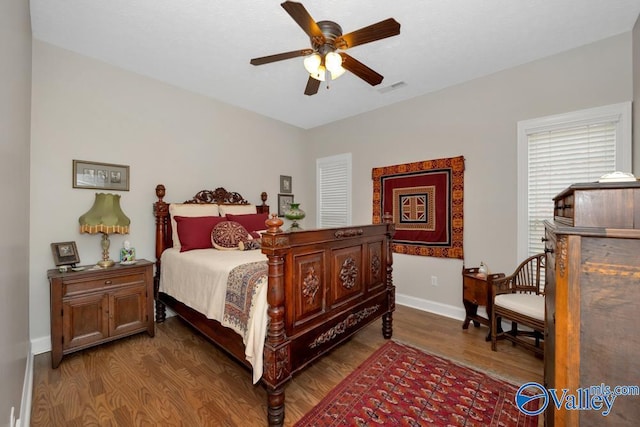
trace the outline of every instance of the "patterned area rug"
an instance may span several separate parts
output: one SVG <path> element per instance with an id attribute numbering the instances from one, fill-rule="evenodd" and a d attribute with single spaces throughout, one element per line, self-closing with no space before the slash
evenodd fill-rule
<path id="1" fill-rule="evenodd" d="M 390 341 L 380 348 L 342 382 L 312 410 L 296 423 L 295 427 L 312 426 L 376 426 L 380 425 L 423 426 L 512 426 L 532 427 L 538 424 L 537 417 L 522 414 L 515 404 L 516 386 L 405 345 Z"/>

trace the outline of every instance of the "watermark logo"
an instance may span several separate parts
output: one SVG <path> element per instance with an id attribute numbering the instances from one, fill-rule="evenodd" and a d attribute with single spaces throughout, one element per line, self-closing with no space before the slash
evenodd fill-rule
<path id="1" fill-rule="evenodd" d="M 515 396 L 515 402 L 518 408 L 522 413 L 532 416 L 539 415 L 546 409 L 551 401 L 557 409 L 589 411 L 600 411 L 603 416 L 608 416 L 611 412 L 615 401 L 618 396 L 640 396 L 640 386 L 635 385 L 629 386 L 609 386 L 604 383 L 587 387 L 580 387 L 573 392 L 569 389 L 547 389 L 537 382 L 529 382 L 522 385 L 518 390 Z"/>
<path id="2" fill-rule="evenodd" d="M 541 414 L 547 407 L 549 402 L 549 398 L 546 388 L 535 382 L 529 382 L 522 385 L 517 391 L 515 397 L 516 405 L 521 412 L 527 415 L 533 416 Z M 530 407 L 535 407 L 535 410 L 529 410 Z M 535 402 L 539 402 L 539 404 L 535 406 Z"/>

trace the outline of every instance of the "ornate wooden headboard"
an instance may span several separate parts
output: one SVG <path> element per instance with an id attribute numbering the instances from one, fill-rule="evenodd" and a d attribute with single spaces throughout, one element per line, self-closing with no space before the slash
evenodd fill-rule
<path id="1" fill-rule="evenodd" d="M 156 218 L 156 260 L 160 260 L 161 255 L 163 251 L 173 246 L 172 237 L 172 231 L 169 210 L 170 203 L 163 201 L 166 192 L 163 184 L 158 184 L 155 189 L 158 199 L 154 204 L 154 215 Z M 246 205 L 251 204 L 243 196 L 236 192 L 230 192 L 220 186 L 214 190 L 205 190 L 199 191 L 192 199 L 182 202 L 188 204 L 208 204 L 231 205 Z M 269 213 L 269 207 L 266 203 L 267 197 L 267 192 L 261 192 L 261 205 L 256 205 L 256 209 L 257 213 Z"/>

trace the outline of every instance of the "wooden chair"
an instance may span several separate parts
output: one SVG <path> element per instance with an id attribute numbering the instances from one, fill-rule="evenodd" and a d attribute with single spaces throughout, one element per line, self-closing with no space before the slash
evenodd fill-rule
<path id="1" fill-rule="evenodd" d="M 493 280 L 493 307 L 491 317 L 491 347 L 493 351 L 497 351 L 497 340 L 506 339 L 531 350 L 538 355 L 543 356 L 543 350 L 540 341 L 544 338 L 545 320 L 545 307 L 544 294 L 540 289 L 541 279 L 544 275 L 545 254 L 541 253 L 528 258 L 520 264 L 513 274 Z M 502 320 L 511 321 L 512 326 L 510 330 L 502 331 L 500 325 Z"/>

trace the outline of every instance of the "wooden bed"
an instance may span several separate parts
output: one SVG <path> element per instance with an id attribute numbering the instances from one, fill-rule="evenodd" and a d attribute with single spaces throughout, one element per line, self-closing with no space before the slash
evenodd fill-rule
<path id="1" fill-rule="evenodd" d="M 389 216 L 380 224 L 289 232 L 281 229 L 283 222 L 273 214 L 266 222 L 267 231 L 262 234 L 262 253 L 266 255 L 268 267 L 267 309 L 268 321 L 264 351 L 264 369 L 261 381 L 267 389 L 268 422 L 270 426 L 284 425 L 284 386 L 294 374 L 344 341 L 374 320 L 382 318 L 382 335 L 389 340 L 392 334 L 392 313 L 395 308 L 395 289 L 392 279 L 392 259 L 391 244 L 394 228 Z M 170 308 L 201 333 L 247 367 L 252 368 L 246 360 L 241 336 L 159 290 L 162 252 L 173 246 L 169 207 L 170 203 L 164 201 L 165 187 L 159 184 L 156 188 L 157 201 L 153 204 L 156 221 L 156 267 L 155 280 L 156 322 L 163 322 L 166 316 L 165 306 Z M 221 205 L 249 204 L 241 195 L 219 188 L 213 191 L 203 190 L 186 203 L 213 203 Z M 256 205 L 257 213 L 269 213 L 266 193 L 261 193 L 262 205 Z"/>

